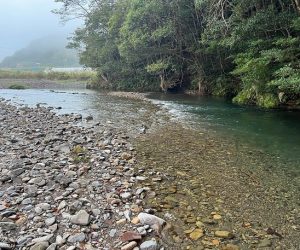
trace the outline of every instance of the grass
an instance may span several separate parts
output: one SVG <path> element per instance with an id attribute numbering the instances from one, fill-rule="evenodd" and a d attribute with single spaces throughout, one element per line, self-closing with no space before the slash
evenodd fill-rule
<path id="1" fill-rule="evenodd" d="M 0 69 L 0 79 L 38 79 L 57 80 L 62 81 L 67 80 L 71 80 L 86 81 L 90 80 L 96 76 L 96 73 L 91 71 L 69 72 L 56 72 L 52 71 L 48 72 L 44 72 L 40 71 L 41 72 L 24 71 L 10 70 Z"/>
<path id="2" fill-rule="evenodd" d="M 21 90 L 26 89 L 26 86 L 19 84 L 12 84 L 7 88 L 12 89 Z"/>

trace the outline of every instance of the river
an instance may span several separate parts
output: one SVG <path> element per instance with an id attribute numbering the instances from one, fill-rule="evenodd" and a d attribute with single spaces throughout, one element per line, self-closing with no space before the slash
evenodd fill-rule
<path id="1" fill-rule="evenodd" d="M 87 126 L 97 122 L 124 130 L 135 138 L 139 162 L 138 169 L 150 177 L 154 175 L 159 177 L 145 185 L 155 191 L 155 198 L 148 197 L 148 205 L 164 213 L 168 212 L 169 218 L 177 222 L 168 241 L 189 245 L 184 239 L 185 231 L 191 228 L 193 223 L 201 223 L 211 219 L 213 214 L 222 215 L 222 221 L 217 223 L 218 227 L 229 229 L 236 232 L 236 244 L 245 247 L 241 249 L 250 249 L 249 244 L 258 244 L 266 228 L 277 230 L 286 236 L 284 240 L 275 239 L 270 243 L 283 249 L 294 249 L 299 244 L 299 234 L 300 142 L 300 112 L 273 110 L 264 110 L 253 107 L 241 107 L 219 98 L 178 95 L 150 94 L 151 103 L 112 96 L 96 91 L 81 89 L 40 90 L 36 89 L 18 90 L 1 89 L 0 96 L 18 105 L 26 105 L 34 107 L 39 104 L 53 107 L 58 114 L 73 113 L 80 113 L 85 117 L 91 115 L 95 118 L 92 122 L 84 122 Z M 207 235 L 212 227 L 217 226 L 208 224 Z M 148 132 L 143 134 L 145 126 Z M 243 226 L 246 222 L 252 226 Z"/>

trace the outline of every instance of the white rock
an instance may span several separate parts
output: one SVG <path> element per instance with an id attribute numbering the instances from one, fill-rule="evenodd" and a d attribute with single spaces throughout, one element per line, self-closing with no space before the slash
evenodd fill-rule
<path id="1" fill-rule="evenodd" d="M 140 213 L 138 216 L 138 217 L 140 221 L 143 225 L 149 225 L 151 226 L 156 225 L 163 226 L 166 222 L 166 221 L 156 216 L 150 214 L 144 213 Z"/>
<path id="2" fill-rule="evenodd" d="M 158 245 L 156 241 L 157 240 L 151 240 L 143 242 L 140 246 L 140 250 L 156 250 L 158 249 Z"/>
<path id="3" fill-rule="evenodd" d="M 76 213 L 76 214 L 72 216 L 70 221 L 71 221 L 72 224 L 81 225 L 85 226 L 89 224 L 90 220 L 90 215 L 84 210 L 80 210 L 80 211 Z"/>

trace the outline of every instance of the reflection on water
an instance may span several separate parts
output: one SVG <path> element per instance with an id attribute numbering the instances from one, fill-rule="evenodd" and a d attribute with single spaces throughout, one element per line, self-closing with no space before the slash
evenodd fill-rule
<path id="1" fill-rule="evenodd" d="M 125 129 L 129 132 L 135 133 L 139 133 L 141 129 L 144 125 L 151 126 L 151 123 L 155 121 L 156 110 L 154 105 L 148 105 L 143 102 L 121 98 L 113 97 L 106 94 L 91 90 L 80 89 L 76 90 L 39 90 L 35 89 L 17 90 L 4 89 L 0 91 L 0 96 L 6 99 L 10 99 L 12 103 L 27 105 L 34 108 L 39 103 L 42 105 L 54 107 L 56 112 L 60 114 L 73 113 L 77 113 L 81 114 L 85 117 L 91 114 L 94 118 L 94 122 L 101 122 L 101 124 L 110 123 L 115 127 Z"/>
<path id="2" fill-rule="evenodd" d="M 185 120 L 186 124 L 197 129 L 210 129 L 224 136 L 229 137 L 234 140 L 236 144 L 248 144 L 258 149 L 263 150 L 277 157 L 283 158 L 286 160 L 297 161 L 293 163 L 297 165 L 300 161 L 300 112 L 277 110 L 268 111 L 253 107 L 243 107 L 227 102 L 220 98 L 204 97 L 194 97 L 183 95 L 171 95 L 153 94 L 148 97 L 154 99 L 154 102 L 170 108 L 172 113 L 177 115 L 177 119 L 181 120 Z"/>

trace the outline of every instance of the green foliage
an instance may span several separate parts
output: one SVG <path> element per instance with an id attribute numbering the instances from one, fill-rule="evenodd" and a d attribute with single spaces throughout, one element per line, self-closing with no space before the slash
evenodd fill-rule
<path id="1" fill-rule="evenodd" d="M 26 89 L 26 86 L 18 84 L 14 83 L 16 84 L 12 84 L 7 88 L 12 89 L 21 90 Z"/>
<path id="2" fill-rule="evenodd" d="M 272 1 L 248 0 L 236 0 L 232 1 L 222 0 L 119 0 L 115 1 L 107 0 L 96 1 L 92 0 L 81 1 L 81 6 L 77 1 L 55 0 L 63 3 L 64 7 L 58 12 L 64 18 L 76 15 L 83 17 L 85 22 L 84 27 L 76 31 L 70 46 L 80 51 L 81 63 L 96 70 L 98 74 L 98 83 L 109 88 L 132 90 L 183 89 L 199 90 L 202 94 L 205 90 L 209 94 L 234 97 L 234 101 L 241 104 L 251 104 L 269 108 L 292 103 L 297 103 L 300 98 L 300 72 L 300 23 L 299 10 L 293 0 L 276 0 Z"/>

